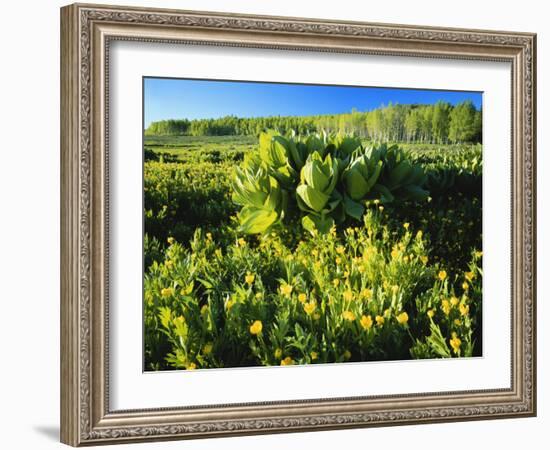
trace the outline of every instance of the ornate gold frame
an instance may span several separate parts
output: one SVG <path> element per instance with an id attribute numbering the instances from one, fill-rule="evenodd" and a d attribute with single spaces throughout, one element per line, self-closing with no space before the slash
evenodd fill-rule
<path id="1" fill-rule="evenodd" d="M 237 435 L 527 416 L 536 415 L 535 263 L 536 259 L 535 162 L 535 136 L 536 35 L 528 33 L 439 28 L 220 13 L 182 11 L 76 4 L 61 9 L 61 378 L 61 441 L 74 446 L 136 441 Z M 512 269 L 512 356 L 511 360 L 512 384 L 509 389 L 299 401 L 152 410 L 110 411 L 108 397 L 107 269 L 108 183 L 108 115 L 107 104 L 109 43 L 114 40 L 132 40 L 247 47 L 443 58 L 508 61 L 512 68 Z"/>

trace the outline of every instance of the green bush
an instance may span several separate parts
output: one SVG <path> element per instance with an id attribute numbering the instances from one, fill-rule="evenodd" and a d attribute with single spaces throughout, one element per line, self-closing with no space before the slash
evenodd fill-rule
<path id="1" fill-rule="evenodd" d="M 300 138 L 292 134 L 285 136 L 273 131 L 260 134 L 258 151 L 247 154 L 242 166 L 236 171 L 233 183 L 233 201 L 242 207 L 238 215 L 241 231 L 251 234 L 268 232 L 273 226 L 283 226 L 289 222 L 300 220 L 303 227 L 308 231 L 326 233 L 335 223 L 342 224 L 348 217 L 360 221 L 368 201 L 378 200 L 385 204 L 405 200 L 421 201 L 428 197 L 428 192 L 423 188 L 426 178 L 422 165 L 411 162 L 406 153 L 394 145 L 373 145 L 363 148 L 360 138 L 338 134 L 312 134 Z"/>

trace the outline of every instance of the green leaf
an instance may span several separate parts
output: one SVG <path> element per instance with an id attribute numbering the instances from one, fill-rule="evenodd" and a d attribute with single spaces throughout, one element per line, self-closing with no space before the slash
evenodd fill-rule
<path id="1" fill-rule="evenodd" d="M 303 184 L 297 187 L 296 193 L 303 201 L 309 208 L 316 212 L 320 212 L 324 208 L 330 196 L 322 192 L 307 185 Z"/>
<path id="2" fill-rule="evenodd" d="M 354 218 L 358 220 L 361 220 L 365 209 L 364 206 L 357 202 L 356 202 L 346 195 L 344 197 L 344 203 L 345 213 L 349 216 Z"/>
<path id="3" fill-rule="evenodd" d="M 390 184 L 390 188 L 395 188 L 402 184 L 411 172 L 412 168 L 411 164 L 407 161 L 402 161 L 390 172 L 389 177 Z"/>
<path id="4" fill-rule="evenodd" d="M 325 217 L 315 216 L 311 214 L 302 217 L 302 227 L 313 234 L 317 231 L 320 233 L 324 234 L 328 233 L 334 224 L 334 220 L 330 217 Z"/>
<path id="5" fill-rule="evenodd" d="M 212 283 L 204 279 L 197 277 L 196 279 L 207 289 L 212 289 L 214 287 Z"/>
<path id="6" fill-rule="evenodd" d="M 441 357 L 451 357 L 450 349 L 449 349 L 438 325 L 437 326 L 432 320 L 430 326 L 431 335 L 427 338 L 427 342 L 436 354 Z"/>
<path id="7" fill-rule="evenodd" d="M 163 327 L 168 329 L 171 319 L 171 311 L 169 307 L 160 307 L 159 310 L 159 316 L 161 323 Z"/>
<path id="8" fill-rule="evenodd" d="M 274 224 L 278 218 L 277 212 L 260 209 L 250 208 L 244 207 L 238 215 L 242 232 L 249 234 L 256 234 L 265 232 L 268 228 Z"/>
<path id="9" fill-rule="evenodd" d="M 374 171 L 370 178 L 368 180 L 369 190 L 372 189 L 372 188 L 380 176 L 383 165 L 382 161 L 378 161 L 376 165 L 375 166 Z"/>
<path id="10" fill-rule="evenodd" d="M 303 216 L 301 221 L 302 225 L 303 228 L 313 234 L 315 233 L 317 229 L 316 226 L 315 222 L 312 217 L 314 217 L 310 215 L 305 215 L 307 216 Z"/>
<path id="11" fill-rule="evenodd" d="M 394 197 L 388 188 L 383 185 L 379 184 L 375 184 L 374 188 L 380 195 L 380 199 L 382 203 L 391 203 L 394 199 Z"/>
<path id="12" fill-rule="evenodd" d="M 348 171 L 346 172 L 345 177 L 346 189 L 350 197 L 355 200 L 359 200 L 363 199 L 370 189 L 368 183 L 360 172 L 358 168 L 353 167 Z"/>

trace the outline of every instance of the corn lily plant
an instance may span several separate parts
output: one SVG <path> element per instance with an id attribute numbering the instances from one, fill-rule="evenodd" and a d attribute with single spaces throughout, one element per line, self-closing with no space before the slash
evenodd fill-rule
<path id="1" fill-rule="evenodd" d="M 327 233 L 334 224 L 344 222 L 347 218 L 361 221 L 367 201 L 378 200 L 383 203 L 407 200 L 418 201 L 427 199 L 428 191 L 423 188 L 426 181 L 426 176 L 421 166 L 409 160 L 406 153 L 396 146 L 372 145 L 365 149 L 357 137 L 350 135 L 319 133 L 301 137 L 293 133 L 285 136 L 271 130 L 260 135 L 258 151 L 248 154 L 240 168 L 236 169 L 233 184 L 233 201 L 242 207 L 238 215 L 241 231 L 250 234 L 264 233 L 283 221 L 285 217 L 291 216 L 300 220 L 303 227 L 312 233 Z"/>

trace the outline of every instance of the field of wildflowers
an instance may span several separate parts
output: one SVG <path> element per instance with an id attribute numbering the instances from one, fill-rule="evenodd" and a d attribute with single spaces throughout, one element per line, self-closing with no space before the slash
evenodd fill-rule
<path id="1" fill-rule="evenodd" d="M 352 136 L 283 136 L 273 132 L 262 135 L 256 144 L 220 137 L 203 138 L 202 147 L 186 148 L 181 139 L 173 147 L 150 137 L 149 157 L 144 168 L 145 223 L 144 254 L 145 370 L 192 369 L 455 357 L 481 355 L 482 276 L 481 227 L 481 146 L 375 145 Z"/>

